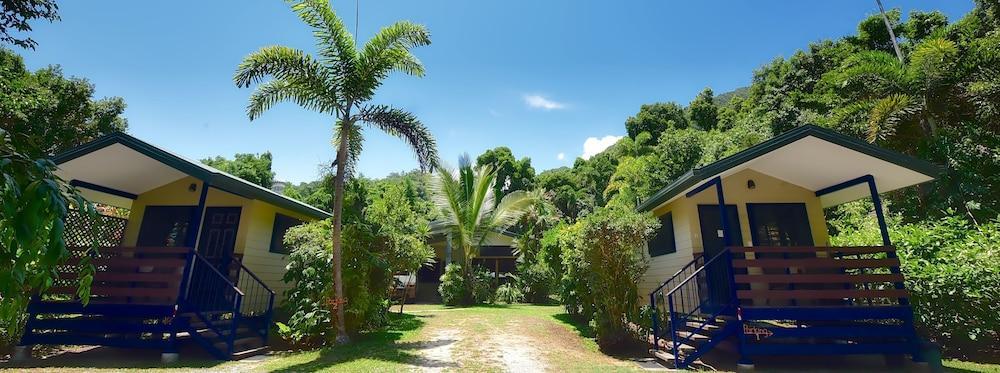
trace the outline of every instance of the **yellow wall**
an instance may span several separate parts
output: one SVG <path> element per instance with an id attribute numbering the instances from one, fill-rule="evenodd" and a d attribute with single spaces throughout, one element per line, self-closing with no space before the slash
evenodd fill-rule
<path id="1" fill-rule="evenodd" d="M 242 207 L 234 251 L 238 254 L 243 254 L 243 264 L 278 294 L 278 300 L 282 297 L 284 291 L 290 287 L 280 280 L 284 274 L 287 263 L 287 255 L 269 252 L 270 242 L 276 212 L 308 222 L 315 219 L 257 200 L 252 200 L 210 187 L 206 199 L 206 207 Z M 190 176 L 142 194 L 133 202 L 123 246 L 135 246 L 146 206 L 172 205 L 176 206 L 181 205 L 196 206 L 200 197 L 202 182 Z M 188 186 L 193 183 L 197 185 L 196 191 L 189 191 Z"/>
<path id="2" fill-rule="evenodd" d="M 734 245 L 752 246 L 746 203 L 805 203 L 815 246 L 829 246 L 829 238 L 822 206 L 819 199 L 813 192 L 795 185 L 752 170 L 744 170 L 722 179 L 724 195 L 727 204 L 737 206 L 743 242 Z M 703 252 L 703 248 L 697 208 L 698 204 L 718 204 L 714 188 L 709 188 L 690 198 L 682 196 L 668 204 L 660 206 L 653 210 L 654 215 L 661 216 L 669 211 L 672 212 L 677 252 L 656 257 L 650 259 L 650 265 L 639 286 L 640 294 L 646 300 L 646 295 L 693 259 L 693 254 Z M 747 188 L 747 181 L 752 179 L 756 186 L 753 190 Z"/>

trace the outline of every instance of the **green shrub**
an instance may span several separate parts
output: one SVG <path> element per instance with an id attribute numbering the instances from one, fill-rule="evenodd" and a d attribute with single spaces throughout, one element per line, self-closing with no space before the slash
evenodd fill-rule
<path id="1" fill-rule="evenodd" d="M 285 243 L 294 248 L 290 253 L 283 281 L 294 285 L 286 291 L 283 306 L 290 314 L 287 324 L 278 322 L 279 333 L 282 338 L 298 345 L 318 345 L 329 341 L 334 335 L 331 325 L 331 313 L 326 303 L 332 293 L 332 275 L 330 270 L 332 261 L 331 245 L 327 236 L 328 221 L 308 224 L 290 229 L 285 237 Z"/>
<path id="2" fill-rule="evenodd" d="M 494 297 L 497 286 L 497 282 L 494 276 L 484 268 L 478 266 L 474 268 L 471 281 L 472 285 L 472 297 L 473 303 L 479 304 L 488 303 L 490 304 L 494 303 Z"/>
<path id="3" fill-rule="evenodd" d="M 611 348 L 629 341 L 629 331 L 626 321 L 637 316 L 639 304 L 638 284 L 647 267 L 644 257 L 639 250 L 655 232 L 659 225 L 658 221 L 649 213 L 638 213 L 629 208 L 605 208 L 597 211 L 581 219 L 582 227 L 581 231 L 583 259 L 588 265 L 590 272 L 586 278 L 592 293 L 592 299 L 595 306 L 594 318 L 598 342 L 604 348 Z"/>
<path id="4" fill-rule="evenodd" d="M 977 226 L 963 217 L 951 216 L 939 220 L 910 224 L 896 224 L 897 217 L 890 218 L 890 238 L 897 249 L 915 315 L 915 323 L 920 335 L 941 344 L 946 353 L 958 357 L 1000 351 L 1000 314 L 996 308 L 1000 300 L 1000 219 Z M 830 221 L 837 234 L 831 237 L 831 245 L 880 245 L 881 238 L 875 219 L 868 212 L 871 208 L 871 203 L 856 203 L 843 206 L 837 211 L 839 217 Z"/>
<path id="5" fill-rule="evenodd" d="M 498 286 L 495 293 L 495 297 L 496 302 L 500 302 L 508 304 L 522 303 L 526 297 L 519 287 L 509 283 Z"/>
<path id="6" fill-rule="evenodd" d="M 440 277 L 439 294 L 441 295 L 442 301 L 445 305 L 454 306 L 469 304 L 469 296 L 466 284 L 466 278 L 464 277 L 461 265 L 456 263 L 451 263 L 446 266 L 444 274 Z"/>
<path id="7" fill-rule="evenodd" d="M 424 241 L 428 223 L 415 210 L 405 184 L 393 182 L 376 184 L 364 179 L 352 179 L 346 187 L 343 237 L 344 247 L 343 270 L 344 292 L 347 303 L 345 310 L 345 325 L 349 333 L 356 334 L 361 331 L 379 328 L 385 324 L 389 303 L 389 289 L 396 271 L 414 271 L 431 257 L 432 251 Z M 331 222 L 326 220 L 294 227 L 285 234 L 284 241 L 290 249 L 289 262 L 283 280 L 293 285 L 286 293 L 283 305 L 290 316 L 287 324 L 279 324 L 279 333 L 292 343 L 302 345 L 317 345 L 331 342 L 335 335 L 331 327 L 332 271 L 332 244 L 330 240 Z"/>
<path id="8" fill-rule="evenodd" d="M 518 268 L 518 274 L 515 281 L 519 290 L 522 290 L 526 301 L 533 303 L 547 303 L 553 287 L 552 273 L 544 262 L 536 262 L 534 263 L 519 263 Z"/>

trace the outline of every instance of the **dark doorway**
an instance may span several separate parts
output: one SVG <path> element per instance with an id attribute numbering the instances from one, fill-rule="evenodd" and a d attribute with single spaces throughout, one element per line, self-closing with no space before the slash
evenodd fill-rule
<path id="1" fill-rule="evenodd" d="M 137 240 L 137 246 L 144 247 L 176 247 L 185 246 L 185 240 L 187 236 L 191 220 L 196 210 L 197 206 L 146 206 L 144 211 L 139 234 Z"/>
<path id="2" fill-rule="evenodd" d="M 732 281 L 730 277 L 731 263 L 724 260 L 719 260 L 709 264 L 706 270 L 707 274 L 703 283 L 699 284 L 701 288 L 699 292 L 703 306 L 706 312 L 713 313 L 719 310 L 721 306 L 726 305 L 731 297 L 731 287 Z M 718 205 L 698 205 L 699 221 L 703 247 L 706 263 L 717 255 L 722 252 L 726 245 L 722 233 L 722 228 L 720 216 L 720 209 Z M 728 228 L 727 233 L 730 246 L 742 246 L 742 236 L 737 208 L 735 205 L 726 205 L 727 222 Z"/>
<path id="3" fill-rule="evenodd" d="M 234 251 L 236 238 L 240 220 L 241 207 L 206 207 L 199 242 L 197 249 L 198 253 L 208 261 L 214 264 L 220 271 L 228 265 Z"/>
<path id="4" fill-rule="evenodd" d="M 203 218 L 197 252 L 205 261 L 198 260 L 194 262 L 189 293 L 189 301 L 203 310 L 221 310 L 231 306 L 235 294 L 230 283 L 236 283 L 238 274 L 230 270 L 241 213 L 241 207 L 207 207 Z"/>

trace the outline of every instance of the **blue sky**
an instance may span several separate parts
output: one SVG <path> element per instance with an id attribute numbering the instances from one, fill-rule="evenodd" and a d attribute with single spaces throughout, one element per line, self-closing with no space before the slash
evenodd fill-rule
<path id="1" fill-rule="evenodd" d="M 434 44 L 414 50 L 428 71 L 422 79 L 397 74 L 388 79 L 374 101 L 404 108 L 416 114 L 436 136 L 442 158 L 453 162 L 464 151 L 476 156 L 486 149 L 502 145 L 509 146 L 517 157 L 529 156 L 537 171 L 567 165 L 584 153 L 584 143 L 596 146 L 624 133 L 624 121 L 644 103 L 669 100 L 687 104 L 706 85 L 720 93 L 749 84 L 754 69 L 778 56 L 788 56 L 813 41 L 853 34 L 858 20 L 877 11 L 874 0 L 817 1 L 516 1 L 360 0 L 360 37 L 365 41 L 379 28 L 404 18 L 428 26 Z M 98 96 L 123 96 L 128 106 L 126 113 L 133 135 L 192 158 L 271 150 L 278 179 L 298 182 L 316 179 L 319 167 L 335 157 L 330 143 L 332 119 L 286 103 L 251 123 L 243 112 L 250 89 L 237 89 L 230 78 L 243 56 L 265 45 L 280 44 L 313 51 L 312 35 L 281 0 L 176 1 L 59 1 L 62 22 L 36 24 L 32 37 L 40 43 L 36 51 L 21 51 L 31 69 L 59 63 L 67 75 L 86 77 L 96 85 Z M 359 168 L 366 176 L 376 177 L 417 167 L 404 143 L 369 130 Z M 941 9 L 953 21 L 973 8 L 972 1 L 883 0 L 886 6 L 912 10 Z M 355 1 L 333 1 L 338 13 L 354 29 Z"/>

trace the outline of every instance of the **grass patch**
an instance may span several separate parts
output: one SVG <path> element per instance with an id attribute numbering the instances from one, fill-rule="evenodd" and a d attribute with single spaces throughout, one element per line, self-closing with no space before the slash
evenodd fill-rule
<path id="1" fill-rule="evenodd" d="M 389 317 L 389 325 L 383 330 L 363 334 L 356 337 L 352 343 L 344 346 L 327 347 L 311 351 L 288 353 L 264 364 L 261 368 L 267 371 L 288 372 L 337 370 L 342 371 L 386 371 L 407 369 L 411 363 L 419 359 L 419 341 L 411 341 L 426 322 L 424 320 L 427 316 L 391 313 Z"/>
<path id="2" fill-rule="evenodd" d="M 961 372 L 959 373 L 969 372 L 1000 373 L 1000 364 L 990 364 L 978 363 L 955 360 L 946 360 L 942 362 L 946 371 L 953 372 Z"/>

